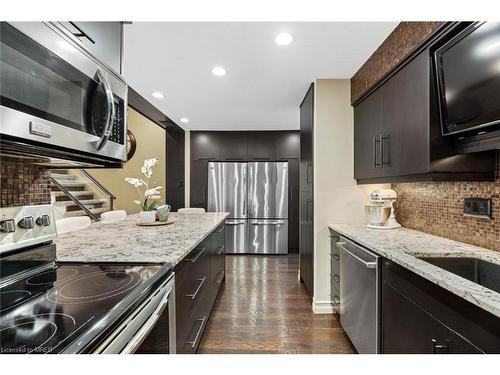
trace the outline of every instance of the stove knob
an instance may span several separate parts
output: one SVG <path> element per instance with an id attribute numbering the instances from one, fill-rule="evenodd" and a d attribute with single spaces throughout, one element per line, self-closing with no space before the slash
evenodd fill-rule
<path id="1" fill-rule="evenodd" d="M 14 220 L 12 219 L 6 219 L 8 220 L 4 220 L 0 221 L 0 232 L 3 233 L 10 233 L 15 232 L 16 229 Z"/>
<path id="2" fill-rule="evenodd" d="M 50 226 L 51 221 L 50 220 L 50 216 L 48 215 L 42 215 L 36 219 L 36 224 L 39 226 Z"/>
<path id="3" fill-rule="evenodd" d="M 34 228 L 34 220 L 32 216 L 26 216 L 18 222 L 18 226 L 21 228 L 26 229 L 30 229 Z"/>

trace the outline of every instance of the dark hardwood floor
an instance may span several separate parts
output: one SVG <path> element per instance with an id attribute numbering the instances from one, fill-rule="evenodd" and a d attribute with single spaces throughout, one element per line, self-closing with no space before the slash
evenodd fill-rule
<path id="1" fill-rule="evenodd" d="M 220 291 L 202 340 L 197 353 L 352 353 L 351 347 L 335 315 L 313 315 L 310 300 L 298 279 L 298 255 L 285 256 L 258 256 L 236 255 L 226 257 L 226 280 Z"/>

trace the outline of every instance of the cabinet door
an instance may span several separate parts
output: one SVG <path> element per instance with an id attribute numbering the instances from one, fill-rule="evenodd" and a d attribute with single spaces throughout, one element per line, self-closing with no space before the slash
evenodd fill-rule
<path id="1" fill-rule="evenodd" d="M 220 142 L 221 160 L 232 161 L 243 161 L 247 160 L 247 136 L 246 132 L 229 132 L 225 133 L 221 133 L 218 135 Z"/>
<path id="2" fill-rule="evenodd" d="M 371 94 L 363 101 L 354 108 L 354 177 L 357 179 L 365 179 L 381 177 L 383 176 L 381 148 L 382 150 L 380 136 L 382 132 L 382 125 L 383 121 L 382 114 L 382 94 L 380 88 Z"/>
<path id="3" fill-rule="evenodd" d="M 312 192 L 300 192 L 300 203 L 299 242 L 299 249 L 300 277 L 310 297 L 312 297 L 313 293 L 313 274 L 314 270 L 313 257 L 313 219 L 312 221 L 313 209 Z"/>
<path id="4" fill-rule="evenodd" d="M 288 219 L 289 223 L 288 230 L 288 237 L 289 253 L 296 253 L 299 247 L 299 159 L 295 159 L 288 159 L 289 171 L 289 188 Z"/>
<path id="5" fill-rule="evenodd" d="M 400 70 L 381 87 L 382 95 L 383 120 L 382 159 L 384 176 L 401 176 L 429 172 L 430 152 L 430 60 L 428 52 L 424 51 Z"/>
<path id="6" fill-rule="evenodd" d="M 468 341 L 453 331 L 422 309 L 416 304 L 401 294 L 384 281 L 382 289 L 382 349 L 384 354 L 455 354 L 480 353 L 481 351 Z"/>
<path id="7" fill-rule="evenodd" d="M 299 158 L 300 154 L 300 133 L 297 131 L 291 131 L 289 132 L 281 132 L 277 135 L 275 149 L 276 147 L 276 160 L 284 159 L 288 159 Z"/>
<path id="8" fill-rule="evenodd" d="M 313 134 L 314 112 L 314 87 L 312 84 L 300 107 L 300 191 L 312 191 L 313 173 Z"/>
<path id="9" fill-rule="evenodd" d="M 272 161 L 276 159 L 275 152 L 275 137 L 281 137 L 274 132 L 259 132 L 257 133 L 251 132 L 246 133 L 248 144 L 248 161 Z"/>
<path id="10" fill-rule="evenodd" d="M 205 159 L 216 160 L 220 160 L 220 151 L 219 138 L 217 133 L 209 132 L 191 132 L 190 137 L 190 146 L 191 158 L 192 160 Z"/>
<path id="11" fill-rule="evenodd" d="M 75 35 L 82 44 L 89 49 L 94 56 L 115 70 L 116 72 L 121 73 L 122 29 L 123 26 L 121 22 L 61 22 L 73 35 Z"/>
<path id="12" fill-rule="evenodd" d="M 190 189 L 190 207 L 198 207 L 207 209 L 208 183 L 208 164 L 212 159 L 199 159 L 197 160 L 191 160 L 191 169 L 190 174 L 191 178 Z"/>

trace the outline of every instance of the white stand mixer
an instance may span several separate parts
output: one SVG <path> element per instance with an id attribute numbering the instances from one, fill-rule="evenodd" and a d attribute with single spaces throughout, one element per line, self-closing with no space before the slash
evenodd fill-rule
<path id="1" fill-rule="evenodd" d="M 370 198 L 373 204 L 372 206 L 367 206 L 367 212 L 370 217 L 370 222 L 367 226 L 373 229 L 396 229 L 402 226 L 396 221 L 393 204 L 397 197 L 397 193 L 391 189 L 377 189 L 370 194 Z"/>

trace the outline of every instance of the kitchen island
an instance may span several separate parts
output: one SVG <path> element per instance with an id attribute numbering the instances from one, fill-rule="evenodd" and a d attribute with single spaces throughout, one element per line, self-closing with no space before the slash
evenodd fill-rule
<path id="1" fill-rule="evenodd" d="M 124 220 L 110 223 L 96 222 L 86 229 L 81 231 L 60 234 L 55 241 L 57 248 L 57 261 L 62 262 L 124 262 L 169 263 L 174 267 L 218 226 L 223 222 L 229 213 L 216 213 L 212 212 L 201 214 L 184 214 L 172 213 L 169 218 L 174 223 L 169 225 L 145 227 L 136 225 L 139 215 L 130 215 Z"/>
<path id="2" fill-rule="evenodd" d="M 176 349 L 177 353 L 195 353 L 197 349 L 225 275 L 225 242 L 224 223 L 228 213 L 212 213 L 184 214 L 172 213 L 169 219 L 174 224 L 159 226 L 137 226 L 138 215 L 131 215 L 122 221 L 107 223 L 97 222 L 84 230 L 60 235 L 56 240 L 58 262 L 79 262 L 154 263 L 169 264 L 175 272 Z M 155 353 L 163 353 L 168 345 L 163 334 L 164 330 L 157 329 L 146 340 L 148 352 Z M 167 325 L 168 316 L 164 314 L 164 322 L 159 324 Z"/>

